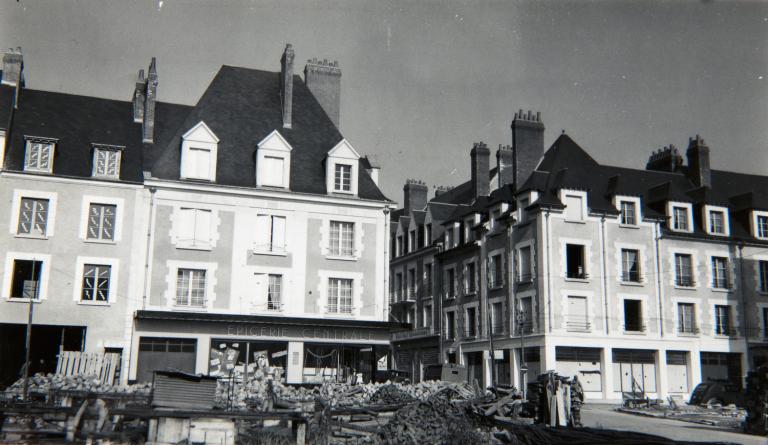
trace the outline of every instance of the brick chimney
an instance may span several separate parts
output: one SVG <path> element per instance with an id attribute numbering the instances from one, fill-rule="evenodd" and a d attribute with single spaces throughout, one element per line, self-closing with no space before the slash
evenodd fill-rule
<path id="1" fill-rule="evenodd" d="M 497 165 L 498 189 L 508 184 L 514 184 L 514 153 L 511 145 L 503 146 L 500 143 L 496 155 Z"/>
<path id="2" fill-rule="evenodd" d="M 652 153 L 647 163 L 646 168 L 648 170 L 671 172 L 679 171 L 683 163 L 683 160 L 677 149 L 674 145 L 670 144 L 670 145 L 662 148 L 657 151 Z"/>
<path id="3" fill-rule="evenodd" d="M 471 182 L 473 197 L 476 198 L 479 196 L 487 196 L 490 194 L 489 165 L 490 151 L 483 141 L 474 144 L 470 153 L 471 161 Z"/>
<path id="4" fill-rule="evenodd" d="M 413 210 L 422 210 L 426 207 L 427 201 L 428 189 L 426 185 L 423 181 L 412 179 L 408 179 L 403 187 L 404 195 L 403 207 L 406 213 Z"/>
<path id="5" fill-rule="evenodd" d="M 158 77 L 156 67 L 156 61 L 155 57 L 152 57 L 146 80 L 145 99 L 142 126 L 142 134 L 143 142 L 148 143 L 153 143 L 155 118 L 155 114 L 157 95 Z"/>
<path id="6" fill-rule="evenodd" d="M 294 52 L 292 44 L 288 43 L 281 58 L 281 67 L 280 88 L 282 108 L 283 126 L 285 128 L 292 128 L 292 104 L 293 82 L 293 74 Z"/>
<path id="7" fill-rule="evenodd" d="M 522 109 L 514 116 L 511 126 L 512 134 L 513 168 L 513 183 L 515 189 L 519 189 L 528 178 L 538 165 L 544 152 L 544 126 L 541 120 L 541 112 L 534 113 L 529 110 L 525 115 Z"/>
<path id="8" fill-rule="evenodd" d="M 138 75 L 132 102 L 133 102 L 133 118 L 135 123 L 139 123 L 143 122 L 145 101 L 146 96 L 145 92 L 147 83 L 144 77 L 144 70 L 140 68 Z"/>
<path id="9" fill-rule="evenodd" d="M 321 61 L 316 58 L 308 60 L 304 70 L 305 82 L 307 86 L 336 127 L 340 129 L 340 88 L 341 70 L 337 61 L 329 62 L 325 59 Z"/>
<path id="10" fill-rule="evenodd" d="M 18 108 L 18 100 L 19 92 L 24 83 L 23 78 L 23 58 L 21 48 L 17 47 L 16 49 L 10 48 L 3 56 L 2 78 L 1 83 L 15 87 L 14 108 Z"/>
<path id="11" fill-rule="evenodd" d="M 699 135 L 696 135 L 695 138 L 690 138 L 686 154 L 688 162 L 688 175 L 691 181 L 698 187 L 711 187 L 710 149 Z"/>

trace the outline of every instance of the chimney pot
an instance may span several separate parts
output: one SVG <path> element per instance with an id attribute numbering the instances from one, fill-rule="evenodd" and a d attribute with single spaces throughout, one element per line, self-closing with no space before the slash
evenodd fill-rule
<path id="1" fill-rule="evenodd" d="M 20 46 L 15 49 L 11 48 L 3 56 L 2 78 L 0 81 L 3 84 L 15 87 L 14 104 L 14 108 L 18 108 L 18 104 L 19 92 L 24 83 L 23 76 L 23 57 Z"/>

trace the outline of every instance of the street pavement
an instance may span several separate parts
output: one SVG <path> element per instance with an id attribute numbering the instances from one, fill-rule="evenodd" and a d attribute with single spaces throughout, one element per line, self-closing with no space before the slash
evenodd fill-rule
<path id="1" fill-rule="evenodd" d="M 587 404 L 582 408 L 582 421 L 585 427 L 597 427 L 610 429 L 631 431 L 661 436 L 676 440 L 711 442 L 727 442 L 746 445 L 768 445 L 768 438 L 744 434 L 731 430 L 724 430 L 716 427 L 675 420 L 654 418 L 622 413 L 614 411 L 615 406 L 604 404 Z"/>

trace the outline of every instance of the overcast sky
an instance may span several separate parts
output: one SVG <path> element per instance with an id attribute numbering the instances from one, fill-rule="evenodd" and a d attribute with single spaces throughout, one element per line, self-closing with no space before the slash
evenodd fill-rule
<path id="1" fill-rule="evenodd" d="M 468 179 L 470 145 L 482 140 L 492 147 L 511 143 L 509 126 L 515 109 L 542 111 L 548 147 L 563 129 L 600 162 L 643 169 L 650 151 L 670 143 L 685 151 L 688 138 L 700 132 L 711 148 L 713 168 L 768 174 L 768 2 L 704 1 L 585 2 L 581 1 L 330 1 L 124 1 L 6 0 L 0 3 L 0 46 L 24 48 L 26 84 L 31 88 L 122 99 L 131 98 L 136 72 L 156 56 L 159 75 L 159 99 L 193 105 L 222 64 L 278 71 L 280 55 L 287 41 L 294 44 L 298 71 L 311 56 L 339 61 L 342 68 L 341 131 L 360 152 L 372 156 L 382 165 L 381 186 L 389 197 L 401 203 L 404 179 L 419 178 L 431 185 L 455 185 Z"/>

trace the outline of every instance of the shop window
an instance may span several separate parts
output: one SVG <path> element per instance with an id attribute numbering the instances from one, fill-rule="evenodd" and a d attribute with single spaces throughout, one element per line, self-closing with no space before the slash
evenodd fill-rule
<path id="1" fill-rule="evenodd" d="M 115 229 L 117 205 L 91 203 L 89 206 L 86 238 L 90 240 L 102 240 L 113 241 L 115 238 Z"/>
<path id="2" fill-rule="evenodd" d="M 329 313 L 342 314 L 352 314 L 353 310 L 352 295 L 352 288 L 353 280 L 349 279 L 333 278 L 329 278 L 328 303 L 327 310 Z"/>
<path id="3" fill-rule="evenodd" d="M 39 290 L 39 285 L 42 274 L 43 262 L 41 261 L 14 259 L 13 277 L 11 287 L 10 298 L 28 299 L 32 298 L 36 299 L 40 299 Z"/>
<path id="4" fill-rule="evenodd" d="M 105 303 L 109 301 L 109 296 L 111 273 L 111 266 L 107 265 L 101 265 L 85 264 L 83 268 L 83 277 L 81 297 L 81 301 L 86 302 L 103 302 Z"/>
<path id="5" fill-rule="evenodd" d="M 640 300 L 624 299 L 624 330 L 632 332 L 640 332 L 644 330 L 642 315 L 642 301 Z"/>
<path id="6" fill-rule="evenodd" d="M 586 272 L 585 259 L 585 246 L 577 244 L 566 244 L 566 277 L 570 279 L 586 279 L 588 276 Z"/>
<path id="7" fill-rule="evenodd" d="M 44 237 L 47 235 L 47 230 L 49 199 L 29 198 L 21 198 L 19 217 L 18 223 L 17 234 Z"/>
<path id="8" fill-rule="evenodd" d="M 177 289 L 175 302 L 177 306 L 202 307 L 206 307 L 206 271 L 195 269 L 183 269 L 179 268 L 177 274 Z"/>
<path id="9" fill-rule="evenodd" d="M 209 374 L 213 376 L 229 376 L 231 372 L 236 379 L 247 378 L 248 375 L 252 375 L 257 372 L 271 376 L 275 380 L 280 381 L 284 379 L 286 369 L 287 347 L 287 342 L 260 342 L 240 340 L 234 340 L 212 339 L 211 344 L 209 362 Z"/>

